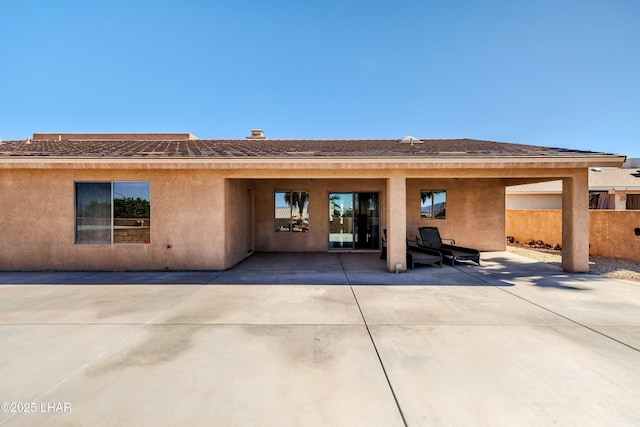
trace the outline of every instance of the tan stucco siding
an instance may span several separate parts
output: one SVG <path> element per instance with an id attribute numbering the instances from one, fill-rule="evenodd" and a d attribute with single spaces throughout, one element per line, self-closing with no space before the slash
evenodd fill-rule
<path id="1" fill-rule="evenodd" d="M 0 244 L 0 270 L 103 270 L 220 269 L 229 268 L 247 256 L 253 241 L 257 251 L 291 251 L 314 252 L 327 250 L 329 229 L 328 192 L 379 192 L 381 207 L 387 203 L 386 179 L 225 179 L 217 170 L 101 170 L 14 169 L 3 170 L 0 182 L 0 223 L 4 226 Z M 498 179 L 409 179 L 407 183 L 406 211 L 407 237 L 413 238 L 421 225 L 438 225 L 443 236 L 456 238 L 457 243 L 485 250 L 501 250 L 504 246 L 504 223 L 499 207 L 504 205 L 504 188 Z M 74 182 L 130 181 L 150 181 L 151 191 L 151 240 L 149 244 L 74 244 L 75 214 Z M 274 227 L 274 191 L 290 189 L 310 191 L 310 231 L 306 233 L 276 233 Z M 438 221 L 420 220 L 419 201 L 421 189 L 447 189 L 447 220 Z M 380 209 L 380 231 L 387 227 L 388 220 L 385 209 Z"/>
<path id="2" fill-rule="evenodd" d="M 483 251 L 497 251 L 505 249 L 505 221 L 504 217 L 505 199 L 505 187 L 501 179 L 459 179 L 414 179 L 408 180 L 407 191 L 407 237 L 411 239 L 418 235 L 418 228 L 424 226 L 437 226 L 442 237 L 455 239 L 457 245 L 471 247 Z M 428 220 L 420 219 L 420 190 L 447 190 L 447 204 L 446 219 Z"/>
<path id="3" fill-rule="evenodd" d="M 506 235 L 514 237 L 518 241 L 525 242 L 529 240 L 540 240 L 551 245 L 557 244 L 562 245 L 562 212 L 560 209 L 554 210 L 532 209 L 534 210 L 507 210 L 506 215 L 507 231 Z"/>
<path id="4" fill-rule="evenodd" d="M 61 171 L 45 173 L 37 170 L 21 171 L 4 171 L 0 176 L 0 223 L 2 227 L 0 238 L 0 268 L 4 270 L 11 269 L 36 269 L 59 268 L 72 260 L 71 254 L 67 254 L 67 248 L 73 243 L 74 233 L 74 209 L 73 196 L 74 192 L 73 181 L 69 181 Z M 65 204 L 65 198 L 70 202 Z"/>
<path id="5" fill-rule="evenodd" d="M 219 224 L 216 228 L 225 232 L 225 253 L 224 268 L 228 268 L 236 264 L 245 258 L 251 249 L 251 233 L 253 230 L 252 218 L 253 192 L 251 181 L 245 180 L 225 180 L 225 191 L 224 204 L 219 207 L 224 207 L 225 215 L 224 222 Z M 221 198 L 219 204 L 223 199 Z"/>
<path id="6" fill-rule="evenodd" d="M 635 235 L 634 228 L 640 228 L 640 211 L 634 211 L 592 210 L 590 213 L 590 253 L 603 256 L 629 259 L 640 263 L 640 236 Z"/>
<path id="7" fill-rule="evenodd" d="M 330 192 L 378 192 L 383 194 L 384 180 L 364 180 L 292 179 L 283 179 L 279 180 L 254 180 L 255 198 L 255 243 L 257 251 L 291 252 L 315 252 L 328 250 L 329 223 L 328 196 Z M 275 233 L 274 208 L 275 204 L 274 193 L 278 190 L 309 190 L 309 233 Z"/>
<path id="8" fill-rule="evenodd" d="M 422 225 L 438 225 L 442 236 L 456 239 L 457 244 L 487 251 L 505 249 L 505 184 L 523 180 L 538 180 L 542 177 L 580 177 L 587 173 L 565 168 L 528 169 L 523 166 L 513 169 L 467 168 L 445 168 L 445 164 L 433 164 L 433 168 L 405 167 L 400 163 L 354 161 L 353 165 L 345 165 L 344 161 L 332 163 L 298 161 L 285 170 L 282 164 L 252 163 L 248 160 L 240 166 L 218 162 L 180 162 L 136 159 L 129 162 L 72 161 L 68 163 L 24 164 L 0 165 L 0 270 L 162 270 L 205 270 L 229 268 L 246 257 L 250 250 L 286 252 L 312 252 L 328 250 L 329 221 L 328 196 L 329 192 L 378 192 L 380 196 L 380 234 L 384 228 L 394 228 L 393 240 L 396 248 L 402 247 L 404 235 L 413 239 Z M 74 182 L 130 181 L 150 181 L 151 187 L 151 239 L 149 244 L 83 245 L 74 243 L 75 211 Z M 308 233 L 276 233 L 274 217 L 274 194 L 276 190 L 309 190 L 310 228 Z M 445 220 L 424 220 L 420 218 L 420 190 L 447 190 L 447 215 Z M 397 204 L 390 210 L 387 202 L 392 199 L 405 204 L 406 211 L 399 213 Z M 405 222 L 402 227 L 388 227 L 398 219 Z M 401 250 L 397 255 L 401 261 L 405 254 Z M 579 212 L 568 219 L 581 218 Z M 391 194 L 389 189 L 403 189 Z"/>
<path id="9" fill-rule="evenodd" d="M 589 254 L 594 255 L 622 258 L 640 262 L 640 236 L 636 236 L 634 232 L 635 228 L 640 227 L 640 211 L 589 210 Z M 527 239 L 540 240 L 551 245 L 558 244 L 562 245 L 562 210 L 507 210 L 507 235 L 513 236 L 517 241 L 526 241 Z"/>
<path id="10" fill-rule="evenodd" d="M 220 269 L 226 267 L 225 247 L 226 231 L 224 225 L 226 219 L 224 205 L 225 180 L 214 171 L 204 170 L 187 173 L 183 171 L 170 173 L 159 171 L 151 171 L 152 207 L 152 246 L 154 250 L 154 264 L 160 268 L 179 269 Z"/>
<path id="11" fill-rule="evenodd" d="M 543 209 L 541 210 L 550 209 L 562 209 L 562 194 L 507 194 L 506 207 L 509 210 L 526 210 Z"/>
<path id="12" fill-rule="evenodd" d="M 93 170 L 2 170 L 0 182 L 0 223 L 3 227 L 0 242 L 0 270 L 40 270 L 44 269 L 73 270 L 216 269 L 225 267 L 224 247 L 225 233 L 218 228 L 224 221 L 223 203 L 220 197 L 224 190 L 224 180 L 213 171 L 175 171 Z M 149 181 L 151 188 L 151 240 L 149 244 L 74 244 L 75 218 L 75 182 L 108 182 L 112 181 Z"/>

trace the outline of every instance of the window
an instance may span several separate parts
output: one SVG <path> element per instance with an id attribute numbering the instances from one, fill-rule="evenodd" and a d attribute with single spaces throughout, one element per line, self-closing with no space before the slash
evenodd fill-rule
<path id="1" fill-rule="evenodd" d="M 420 216 L 421 219 L 446 219 L 446 191 L 442 190 L 422 190 L 421 193 Z"/>
<path id="2" fill-rule="evenodd" d="M 627 194 L 626 205 L 626 209 L 629 210 L 640 210 L 640 194 Z"/>
<path id="3" fill-rule="evenodd" d="M 275 193 L 275 232 L 309 232 L 309 192 L 304 190 L 277 190 Z"/>
<path id="4" fill-rule="evenodd" d="M 102 244 L 150 243 L 150 182 L 114 182 L 112 183 L 76 183 L 75 187 L 76 195 L 76 210 L 75 243 Z"/>
<path id="5" fill-rule="evenodd" d="M 590 191 L 589 194 L 589 209 L 596 209 L 600 210 L 605 209 L 615 209 L 615 195 L 611 194 L 608 194 L 608 192 L 602 192 Z"/>

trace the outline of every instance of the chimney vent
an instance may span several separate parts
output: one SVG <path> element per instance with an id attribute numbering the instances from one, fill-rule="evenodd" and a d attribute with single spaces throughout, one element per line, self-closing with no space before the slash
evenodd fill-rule
<path id="1" fill-rule="evenodd" d="M 251 135 L 246 137 L 247 140 L 262 140 L 267 139 L 264 134 L 263 130 L 261 129 L 251 129 Z"/>
<path id="2" fill-rule="evenodd" d="M 414 144 L 422 144 L 424 141 L 421 140 L 412 136 L 405 136 L 399 140 L 400 143 L 411 144 L 409 145 L 414 146 Z"/>

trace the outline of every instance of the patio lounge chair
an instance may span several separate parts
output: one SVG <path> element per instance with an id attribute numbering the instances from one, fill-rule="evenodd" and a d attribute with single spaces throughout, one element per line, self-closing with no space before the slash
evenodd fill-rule
<path id="1" fill-rule="evenodd" d="M 418 247 L 422 247 L 436 250 L 440 252 L 445 260 L 453 266 L 457 261 L 472 261 L 480 265 L 480 253 L 478 250 L 454 245 L 456 240 L 450 239 L 443 239 L 441 238 L 437 227 L 419 227 L 420 236 L 418 239 Z M 450 244 L 444 244 L 442 240 L 450 241 Z"/>
<path id="2" fill-rule="evenodd" d="M 418 244 L 411 244 L 412 242 L 407 239 L 406 257 L 407 263 L 407 268 L 414 269 L 415 264 L 433 264 L 442 267 L 443 256 L 439 251 L 429 248 L 416 246 Z"/>
<path id="3" fill-rule="evenodd" d="M 412 242 L 407 238 L 406 254 L 407 268 L 414 269 L 415 264 L 433 264 L 442 267 L 442 262 L 443 258 L 441 252 L 428 248 L 417 246 L 417 242 Z M 386 229 L 383 230 L 382 245 L 382 249 L 380 258 L 386 260 L 387 256 L 386 239 Z"/>

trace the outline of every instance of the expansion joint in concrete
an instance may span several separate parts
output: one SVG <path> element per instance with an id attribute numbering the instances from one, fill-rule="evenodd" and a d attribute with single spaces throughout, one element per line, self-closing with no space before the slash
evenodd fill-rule
<path id="1" fill-rule="evenodd" d="M 572 323 L 620 344 L 635 351 L 640 352 L 640 348 L 637 348 L 633 346 L 595 329 L 585 324 L 579 322 L 569 317 L 563 315 L 555 311 L 534 302 L 528 299 L 518 295 L 500 286 L 497 286 L 489 281 L 485 280 L 481 277 L 477 277 L 482 281 L 500 290 L 524 301 Z M 465 273 L 475 277 L 463 269 L 458 268 L 458 270 Z"/>
<path id="2" fill-rule="evenodd" d="M 338 258 L 340 262 L 340 265 L 344 273 L 355 302 L 363 321 L 365 327 L 377 357 L 395 403 L 403 422 L 404 427 L 409 427 L 392 384 L 373 337 L 368 324 L 361 307 L 343 264 L 341 254 L 338 254 Z"/>

